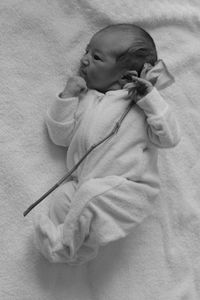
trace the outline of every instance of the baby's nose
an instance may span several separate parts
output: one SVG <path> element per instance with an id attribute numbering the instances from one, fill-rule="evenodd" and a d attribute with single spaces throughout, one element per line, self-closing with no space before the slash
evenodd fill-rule
<path id="1" fill-rule="evenodd" d="M 89 65 L 89 58 L 87 54 L 86 54 L 82 57 L 81 62 L 81 64 L 85 66 Z"/>

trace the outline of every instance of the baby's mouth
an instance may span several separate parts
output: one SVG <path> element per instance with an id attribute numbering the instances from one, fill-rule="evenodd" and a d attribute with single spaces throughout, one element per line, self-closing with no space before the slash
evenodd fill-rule
<path id="1" fill-rule="evenodd" d="M 84 70 L 86 69 L 80 68 L 79 71 L 80 76 L 85 78 L 87 76 L 87 72 Z"/>

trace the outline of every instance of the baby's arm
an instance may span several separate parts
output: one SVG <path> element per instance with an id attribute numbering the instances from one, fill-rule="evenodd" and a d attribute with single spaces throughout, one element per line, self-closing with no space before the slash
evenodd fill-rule
<path id="1" fill-rule="evenodd" d="M 144 79 L 133 76 L 132 77 L 133 82 L 126 85 L 125 88 L 129 90 L 129 95 L 132 99 L 144 112 L 146 116 L 147 126 L 147 131 L 149 139 L 151 143 L 160 148 L 168 148 L 176 146 L 180 140 L 180 131 L 176 120 L 174 115 L 169 106 L 164 100 L 158 91 L 153 86 L 150 82 Z"/>
<path id="2" fill-rule="evenodd" d="M 168 104 L 164 100 L 156 88 L 153 88 L 150 93 L 149 93 L 144 97 L 137 102 L 137 104 L 144 112 L 146 116 L 147 126 L 147 131 L 150 142 L 154 145 L 160 148 L 166 148 L 175 147 L 179 143 L 180 139 L 180 130 L 177 122 L 175 117 Z"/>
<path id="3" fill-rule="evenodd" d="M 50 107 L 47 112 L 46 118 L 46 122 L 48 130 L 50 137 L 55 144 L 62 146 L 68 146 L 72 138 L 75 124 L 75 114 L 77 110 L 79 101 L 79 96 L 87 90 L 86 83 L 81 77 L 76 76 L 69 78 L 65 87 L 62 93 L 60 93 Z"/>

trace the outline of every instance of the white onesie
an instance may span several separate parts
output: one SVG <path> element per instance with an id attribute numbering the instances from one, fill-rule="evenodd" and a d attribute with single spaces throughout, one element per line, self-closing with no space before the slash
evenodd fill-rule
<path id="1" fill-rule="evenodd" d="M 90 153 L 74 173 L 70 181 L 65 183 L 55 192 L 53 202 L 51 203 L 48 216 L 41 215 L 38 219 L 36 225 L 36 232 L 37 244 L 41 252 L 52 262 L 63 262 L 71 264 L 83 263 L 93 258 L 97 255 L 99 247 L 126 236 L 132 231 L 134 226 L 141 222 L 149 213 L 153 202 L 159 192 L 159 177 L 157 165 L 158 148 L 166 148 L 175 146 L 181 140 L 176 120 L 168 105 L 154 87 L 151 92 L 139 101 L 125 117 L 117 134 Z M 110 91 L 104 94 L 90 89 L 85 96 L 80 99 L 76 97 L 65 99 L 57 97 L 47 113 L 46 122 L 50 137 L 55 144 L 67 147 L 66 165 L 68 170 L 72 168 L 93 144 L 97 143 L 110 132 L 128 105 L 130 100 L 125 99 L 128 91 L 124 90 Z"/>

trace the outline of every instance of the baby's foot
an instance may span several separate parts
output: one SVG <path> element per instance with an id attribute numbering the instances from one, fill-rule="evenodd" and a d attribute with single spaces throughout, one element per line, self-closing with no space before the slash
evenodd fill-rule
<path id="1" fill-rule="evenodd" d="M 59 226 L 55 226 L 53 222 L 46 216 L 43 215 L 38 217 L 35 223 L 35 228 L 36 236 L 35 234 L 36 241 L 36 245 L 39 251 L 51 262 L 55 262 L 59 263 L 62 262 L 66 262 L 66 251 L 64 246 L 62 242 L 62 234 L 63 226 L 61 223 Z"/>
<path id="2" fill-rule="evenodd" d="M 48 241 L 51 245 L 51 246 L 55 245 L 55 244 L 58 239 L 58 231 L 56 227 L 53 223 L 48 217 L 44 215 L 40 215 L 37 219 L 35 226 L 36 232 L 40 241 L 48 240 Z"/>

